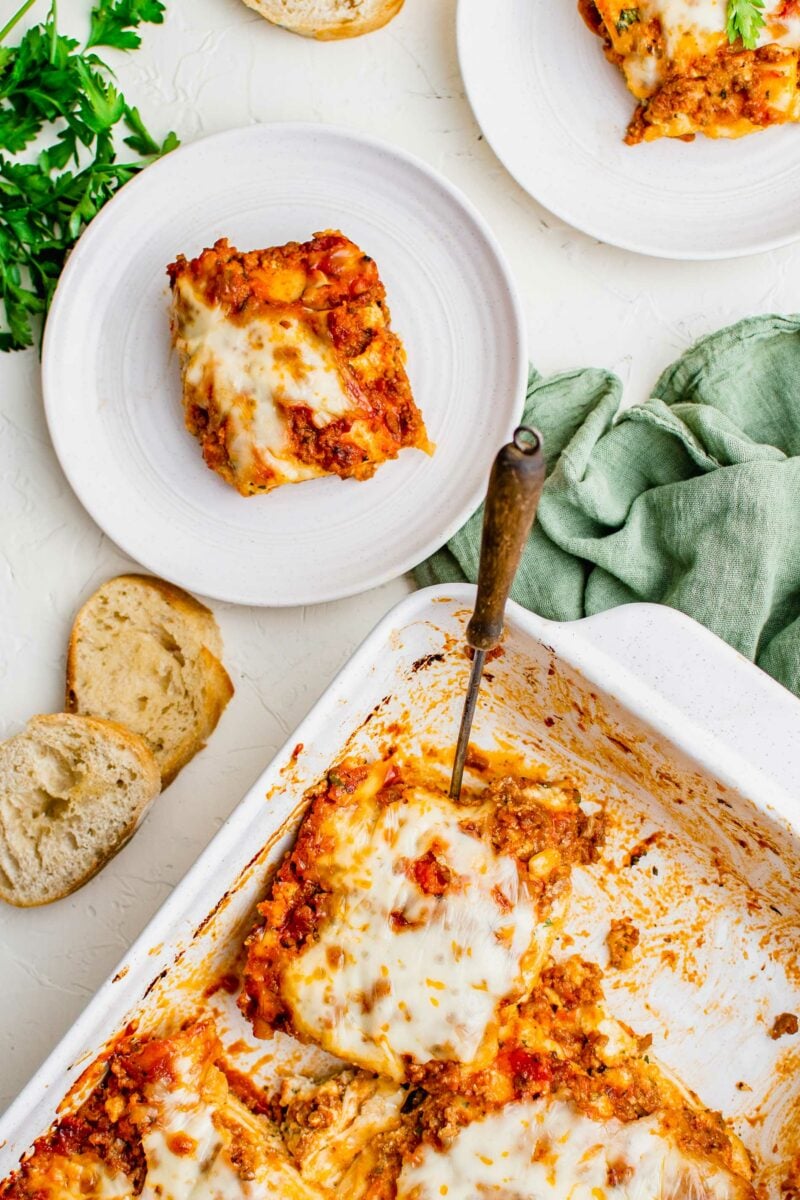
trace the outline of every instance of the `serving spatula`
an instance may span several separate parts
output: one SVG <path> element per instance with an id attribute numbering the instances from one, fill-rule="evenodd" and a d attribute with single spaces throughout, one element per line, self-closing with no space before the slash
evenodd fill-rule
<path id="1" fill-rule="evenodd" d="M 474 652 L 456 750 L 449 792 L 451 799 L 459 799 L 471 729 L 487 654 L 499 644 L 502 636 L 506 603 L 535 514 L 545 477 L 545 467 L 542 436 L 536 429 L 521 425 L 515 430 L 512 441 L 501 448 L 493 464 L 485 504 L 475 607 L 466 631 L 466 641 Z"/>

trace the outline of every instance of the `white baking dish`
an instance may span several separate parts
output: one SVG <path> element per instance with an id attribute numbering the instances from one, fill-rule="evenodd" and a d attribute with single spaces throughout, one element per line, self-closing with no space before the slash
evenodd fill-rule
<path id="1" fill-rule="evenodd" d="M 510 604 L 503 655 L 488 666 L 472 738 L 483 749 L 505 749 L 574 773 L 587 795 L 607 800 L 614 817 L 603 864 L 579 872 L 563 949 L 606 962 L 605 939 L 610 915 L 629 914 L 642 932 L 641 951 L 632 970 L 606 976 L 611 1006 L 641 1034 L 653 1033 L 653 1050 L 710 1104 L 735 1118 L 739 1133 L 763 1167 L 760 1177 L 775 1196 L 787 1161 L 800 1150 L 800 1037 L 769 1038 L 775 1015 L 800 1011 L 800 701 L 687 617 L 657 606 L 633 605 L 573 624 L 551 623 Z M 203 991 L 235 958 L 271 869 L 292 837 L 304 791 L 345 751 L 369 756 L 398 738 L 397 725 L 411 730 L 412 750 L 453 745 L 468 669 L 461 639 L 475 590 L 465 585 L 419 591 L 399 604 L 373 631 L 253 787 L 105 984 L 0 1122 L 0 1178 L 14 1167 L 23 1151 L 47 1128 L 62 1098 L 115 1034 L 133 1019 L 145 1030 L 206 1007 L 217 1012 L 230 1058 L 260 1081 L 291 1059 L 299 1070 L 310 1056 L 288 1038 L 257 1044 L 223 988 L 206 997 Z M 636 848 L 644 852 L 633 865 L 622 866 Z"/>

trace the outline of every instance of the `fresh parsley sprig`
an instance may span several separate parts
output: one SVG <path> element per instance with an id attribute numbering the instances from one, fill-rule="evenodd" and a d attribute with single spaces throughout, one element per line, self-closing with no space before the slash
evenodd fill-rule
<path id="1" fill-rule="evenodd" d="M 134 30 L 141 22 L 161 23 L 165 6 L 158 0 L 100 0 L 92 10 L 90 35 L 85 46 L 57 31 L 55 0 L 44 22 L 29 29 L 14 48 L 1 44 L 36 0 L 26 0 L 0 32 L 0 298 L 6 321 L 0 316 L 0 350 L 9 351 L 33 345 L 36 321 L 46 314 L 65 259 L 81 232 L 118 188 L 151 161 L 179 144 L 173 132 L 161 143 L 149 133 L 137 109 L 129 104 L 114 85 L 112 70 L 90 49 L 100 44 L 133 49 L 141 41 Z M 117 142 L 122 132 L 122 140 L 139 160 L 117 162 Z M 31 162 L 32 143 L 40 138 L 43 145 Z"/>
<path id="2" fill-rule="evenodd" d="M 732 44 L 740 39 L 744 47 L 748 49 L 756 49 L 760 32 L 765 24 L 764 11 L 764 0 L 728 0 L 726 30 L 728 41 Z"/>
<path id="3" fill-rule="evenodd" d="M 159 0 L 101 0 L 92 10 L 90 34 L 87 43 L 87 47 L 103 45 L 129 50 L 137 48 L 141 43 L 141 37 L 135 30 L 142 23 L 162 24 L 164 19 L 165 5 Z"/>

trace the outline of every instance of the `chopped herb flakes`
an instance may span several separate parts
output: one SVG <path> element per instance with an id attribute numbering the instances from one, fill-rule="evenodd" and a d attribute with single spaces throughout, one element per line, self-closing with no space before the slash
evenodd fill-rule
<path id="1" fill-rule="evenodd" d="M 637 8 L 625 8 L 621 10 L 615 23 L 617 33 L 621 34 L 633 25 L 641 20 L 640 10 Z"/>

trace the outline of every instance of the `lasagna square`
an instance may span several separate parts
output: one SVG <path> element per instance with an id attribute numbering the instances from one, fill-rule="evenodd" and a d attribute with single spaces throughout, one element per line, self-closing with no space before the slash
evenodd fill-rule
<path id="1" fill-rule="evenodd" d="M 331 1194 L 306 1183 L 297 1170 L 276 1125 L 263 1114 L 253 1111 L 235 1095 L 221 1066 L 223 1053 L 212 1021 L 199 1020 L 169 1037 L 132 1038 L 111 1055 L 104 1078 L 76 1113 L 64 1117 L 33 1148 L 16 1173 L 0 1185 L 1 1200 L 133 1200 L 140 1196 L 145 1200 L 254 1200 L 259 1197 L 279 1196 L 284 1200 L 323 1200 Z"/>
<path id="2" fill-rule="evenodd" d="M 430 1062 L 477 1063 L 493 1053 L 505 1006 L 528 994 L 556 933 L 567 900 L 571 864 L 594 860 L 602 830 L 601 816 L 585 813 L 576 789 L 569 784 L 500 779 L 466 803 L 456 803 L 410 767 L 386 760 L 374 764 L 337 767 L 310 806 L 294 846 L 278 871 L 268 900 L 259 907 L 266 923 L 249 938 L 242 1007 L 260 1037 L 279 1029 L 318 1045 L 347 1062 L 397 1081 L 415 1080 L 417 1071 Z"/>
<path id="3" fill-rule="evenodd" d="M 245 496 L 326 475 L 363 480 L 406 447 L 432 452 L 421 413 L 414 401 L 405 368 L 405 352 L 399 337 L 391 330 L 385 290 L 375 262 L 339 231 L 326 231 L 301 244 L 241 252 L 222 239 L 190 261 L 181 255 L 168 268 L 172 294 L 171 329 L 180 364 L 185 425 L 200 443 L 206 464 Z"/>
<path id="4" fill-rule="evenodd" d="M 800 121 L 800 94 L 798 90 L 798 51 L 800 44 L 797 0 L 769 0 L 754 7 L 760 27 L 750 30 L 746 45 L 731 22 L 727 0 L 587 0 L 578 0 L 586 24 L 604 40 L 606 55 L 621 71 L 638 105 L 624 138 L 629 145 L 665 137 L 692 140 L 698 132 L 713 138 L 735 138 L 778 124 Z"/>

